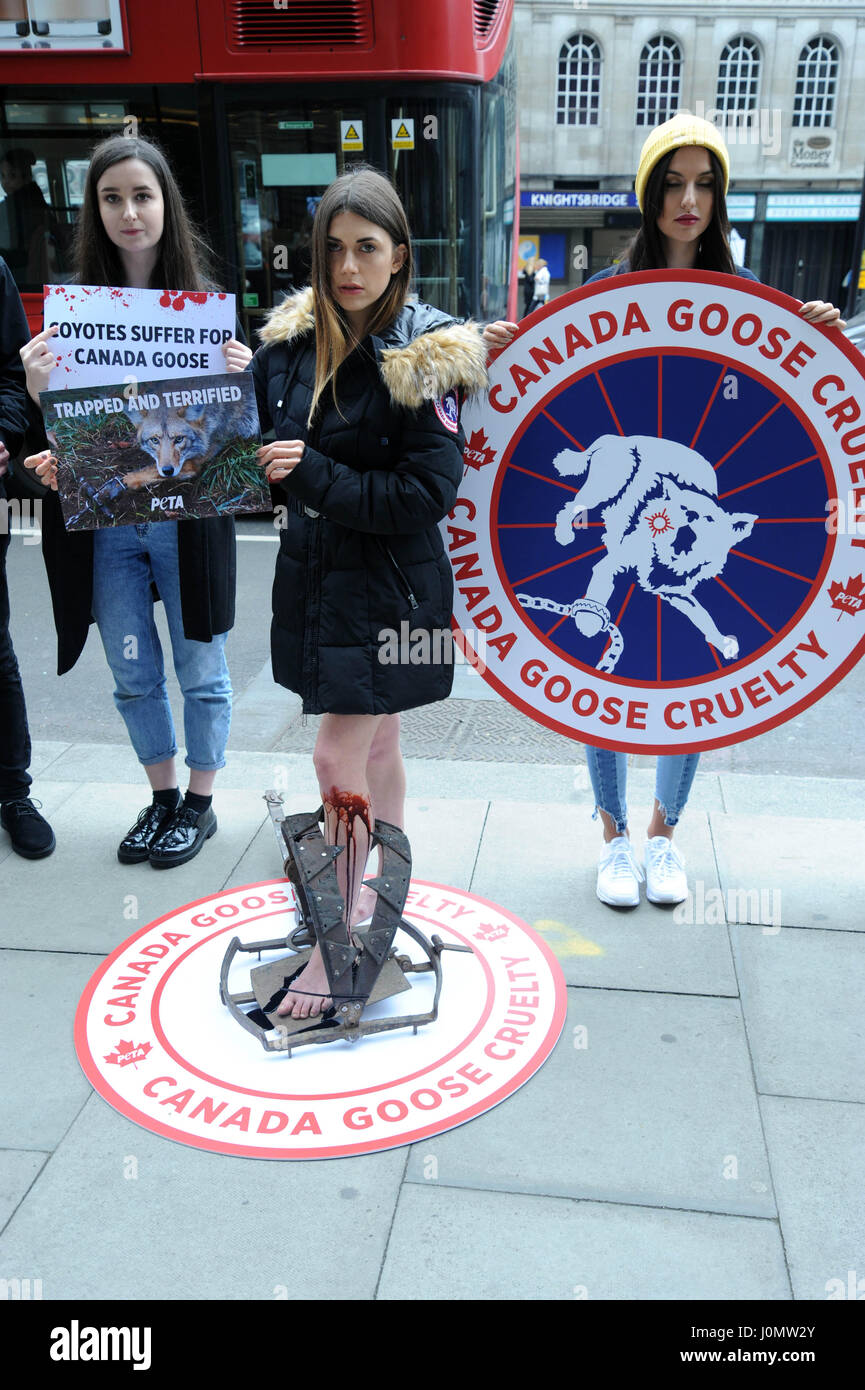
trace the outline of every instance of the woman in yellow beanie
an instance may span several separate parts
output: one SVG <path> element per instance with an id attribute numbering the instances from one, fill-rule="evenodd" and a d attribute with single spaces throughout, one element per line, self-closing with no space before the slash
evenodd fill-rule
<path id="1" fill-rule="evenodd" d="M 664 269 L 700 269 L 758 279 L 751 271 L 735 265 L 730 248 L 725 196 L 729 185 L 729 157 L 724 141 L 714 124 L 682 112 L 652 131 L 643 144 L 634 185 L 643 220 L 622 261 L 591 276 L 587 284 L 616 274 Z M 654 804 L 642 864 L 636 856 L 628 834 L 626 797 L 627 753 L 587 746 L 586 755 L 597 808 L 604 826 L 604 841 L 599 860 L 597 893 L 602 902 L 619 907 L 637 906 L 644 876 L 649 901 L 664 904 L 678 903 L 688 897 L 684 861 L 673 841 L 673 831 L 686 804 L 699 759 L 698 753 L 658 756 Z M 845 326 L 837 308 L 820 300 L 802 304 L 799 313 L 810 322 Z M 483 334 L 490 349 L 505 347 L 518 328 L 515 324 L 500 322 L 487 326 Z"/>

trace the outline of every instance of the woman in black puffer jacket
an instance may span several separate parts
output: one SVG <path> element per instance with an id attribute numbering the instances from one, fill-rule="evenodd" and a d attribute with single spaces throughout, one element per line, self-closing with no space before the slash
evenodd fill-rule
<path id="1" fill-rule="evenodd" d="M 413 259 L 405 211 L 387 178 L 367 168 L 346 173 L 327 189 L 317 210 L 312 233 L 312 286 L 286 299 L 270 314 L 252 365 L 263 432 L 272 427 L 277 440 L 260 450 L 261 464 L 286 497 L 273 592 L 272 655 L 275 680 L 302 695 L 304 712 L 324 715 L 313 754 L 325 811 L 326 840 L 348 846 L 336 862 L 349 922 L 359 922 L 372 911 L 373 890 L 360 888 L 374 819 L 403 826 L 405 777 L 399 745 L 399 711 L 445 698 L 451 690 L 453 668 L 449 634 L 453 581 L 437 525 L 453 505 L 462 473 L 461 395 L 486 386 L 485 349 L 480 331 L 422 303 L 407 302 Z M 314 1016 L 331 1005 L 318 949 L 279 1009 L 296 1017 Z"/>

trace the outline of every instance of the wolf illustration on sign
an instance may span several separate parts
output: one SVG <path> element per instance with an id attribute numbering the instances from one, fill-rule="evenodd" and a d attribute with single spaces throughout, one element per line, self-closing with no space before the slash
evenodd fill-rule
<path id="1" fill-rule="evenodd" d="M 724 657 L 732 661 L 739 655 L 736 636 L 721 634 L 712 616 L 693 595 L 697 584 L 722 572 L 732 545 L 746 540 L 759 517 L 748 513 L 727 513 L 718 502 L 717 476 L 710 462 L 694 450 L 677 442 L 650 436 L 618 436 L 602 435 L 586 451 L 563 450 L 552 463 L 559 476 L 577 479 L 581 484 L 578 495 L 557 513 L 554 538 L 562 546 L 574 542 L 574 519 L 597 508 L 605 524 L 602 538 L 607 553 L 594 566 L 585 598 L 574 605 L 573 617 L 579 631 L 588 637 L 597 635 L 606 624 L 593 605 L 608 609 L 618 577 L 633 572 L 644 591 L 664 599 L 685 616 Z"/>
<path id="2" fill-rule="evenodd" d="M 249 397 L 234 401 L 172 407 L 163 404 L 146 410 L 129 402 L 124 411 L 135 427 L 139 446 L 155 460 L 155 464 L 127 475 L 123 479 L 127 488 L 137 490 L 169 477 L 189 481 L 198 476 L 206 465 L 233 439 L 246 440 L 258 434 L 259 425 L 254 398 Z"/>

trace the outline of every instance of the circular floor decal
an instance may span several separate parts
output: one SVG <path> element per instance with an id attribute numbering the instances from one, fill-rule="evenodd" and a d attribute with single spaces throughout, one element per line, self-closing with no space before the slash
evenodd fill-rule
<path id="1" fill-rule="evenodd" d="M 798 301 L 749 280 L 704 272 L 622 274 L 558 298 L 525 320 L 519 333 L 490 366 L 490 393 L 469 400 L 461 418 L 466 435 L 463 486 L 443 530 L 455 577 L 458 641 L 480 656 L 484 678 L 512 704 L 551 729 L 592 744 L 638 752 L 699 751 L 741 741 L 790 719 L 831 689 L 865 652 L 865 358 L 836 330 L 822 330 L 801 320 Z"/>
<path id="2" fill-rule="evenodd" d="M 415 1142 L 457 1126 L 495 1106 L 528 1080 L 550 1053 L 562 1028 L 566 1006 L 565 984 L 554 954 L 529 926 L 493 903 L 459 890 L 413 880 L 403 914 L 428 936 L 471 948 L 471 954 L 446 950 L 442 956 L 443 985 L 437 1022 L 422 1027 L 298 1049 L 291 1056 L 267 1051 L 231 1017 L 219 998 L 219 969 L 232 936 L 246 942 L 285 937 L 297 924 L 290 886 L 282 879 L 223 892 L 177 909 L 143 928 L 114 951 L 90 979 L 75 1016 L 75 1044 L 80 1063 L 95 1090 L 121 1114 L 157 1134 L 194 1147 L 257 1158 L 324 1158 L 371 1152 Z M 376 1016 L 424 1012 L 430 1008 L 434 986 L 431 974 L 412 974 L 410 1009 L 402 993 L 371 1007 Z M 249 971 L 259 963 L 254 953 L 234 958 L 228 987 L 233 994 L 249 988 Z M 395 944 L 399 952 L 423 961 L 421 949 L 399 932 Z M 287 954 L 284 949 L 262 954 L 263 962 Z"/>

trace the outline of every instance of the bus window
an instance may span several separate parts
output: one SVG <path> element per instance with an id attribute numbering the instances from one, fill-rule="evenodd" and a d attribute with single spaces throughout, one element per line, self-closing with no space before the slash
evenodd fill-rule
<path id="1" fill-rule="evenodd" d="M 476 301 L 477 264 L 480 260 L 479 239 L 471 234 L 481 191 L 473 170 L 474 142 L 470 133 L 479 108 L 477 91 L 455 89 L 453 95 L 374 96 L 366 102 L 319 96 L 304 103 L 278 106 L 244 94 L 235 95 L 227 113 L 233 184 L 234 213 L 242 296 L 239 307 L 254 330 L 266 310 L 286 293 L 309 284 L 311 227 L 316 204 L 329 183 L 347 168 L 362 162 L 388 172 L 406 207 L 415 250 L 416 272 L 413 288 L 420 298 L 458 316 L 469 316 Z M 392 121 L 414 121 L 415 147 L 411 150 L 392 148 Z M 363 136 L 361 150 L 341 148 L 351 129 Z"/>
<path id="2" fill-rule="evenodd" d="M 475 287 L 479 249 L 471 232 L 480 193 L 475 167 L 474 141 L 470 137 L 477 92 L 469 91 L 449 97 L 390 98 L 387 102 L 386 133 L 390 164 L 388 169 L 405 207 L 412 233 L 415 256 L 415 289 L 420 299 L 458 317 L 468 317 L 476 300 Z M 394 149 L 393 129 L 413 121 L 414 149 Z"/>
<path id="3" fill-rule="evenodd" d="M 72 159 L 62 161 L 62 182 L 64 202 L 68 209 L 79 208 L 83 203 L 86 177 L 89 161 L 85 159 L 76 160 Z"/>
<path id="4" fill-rule="evenodd" d="M 67 38 L 102 40 L 113 32 L 119 39 L 120 35 L 119 10 L 107 0 L 29 0 L 28 7 L 30 24 L 34 35 L 47 40 Z"/>
<path id="5" fill-rule="evenodd" d="M 254 102 L 239 101 L 228 113 L 228 135 L 233 177 L 233 195 L 241 297 L 237 306 L 250 331 L 259 326 L 265 312 L 287 293 L 309 284 L 311 231 L 315 208 L 325 189 L 353 158 L 341 150 L 340 120 L 355 119 L 362 127 L 366 113 L 362 106 L 343 109 L 336 103 L 318 101 L 266 110 L 258 99 Z"/>
<path id="6" fill-rule="evenodd" d="M 515 71 L 512 41 L 501 72 L 497 78 L 485 86 L 482 95 L 481 128 L 484 134 L 482 149 L 483 179 L 481 316 L 486 319 L 507 318 L 507 310 L 516 190 L 515 181 L 516 154 L 514 137 L 515 123 L 514 93 Z"/>
<path id="7" fill-rule="evenodd" d="M 0 36 L 5 37 L 15 35 L 26 38 L 30 31 L 26 0 L 3 0 L 0 4 Z"/>
<path id="8" fill-rule="evenodd" d="M 199 150 L 188 134 L 198 126 L 194 91 L 169 87 L 145 89 L 132 99 L 119 100 L 116 93 L 68 90 L 57 98 L 41 93 L 32 101 L 18 94 L 4 106 L 5 127 L 0 135 L 0 255 L 6 260 L 22 295 L 41 294 L 44 283 L 65 283 L 73 276 L 72 249 L 75 222 L 82 203 L 90 152 L 103 138 L 125 132 L 129 115 L 134 114 L 142 135 L 158 141 L 175 170 L 194 221 L 201 216 L 201 187 Z"/>
<path id="9" fill-rule="evenodd" d="M 20 289 L 41 289 L 43 284 L 62 273 L 64 242 L 61 224 L 51 204 L 47 168 L 44 160 L 38 160 L 34 151 L 27 146 L 10 144 L 0 151 L 0 187 L 4 193 L 0 205 L 0 253 L 10 269 Z"/>

